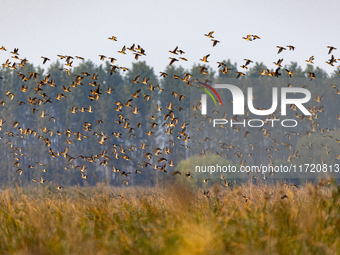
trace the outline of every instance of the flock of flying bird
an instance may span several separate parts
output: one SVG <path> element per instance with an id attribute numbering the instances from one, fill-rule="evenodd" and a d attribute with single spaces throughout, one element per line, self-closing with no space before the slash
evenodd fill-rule
<path id="1" fill-rule="evenodd" d="M 147 161 L 140 163 L 134 167 L 144 169 L 148 167 L 164 172 L 169 168 L 176 167 L 172 159 L 168 159 L 162 156 L 171 154 L 174 149 L 174 142 L 169 139 L 165 148 L 154 147 L 153 151 L 147 151 L 147 146 L 144 142 L 140 147 L 144 151 L 144 158 L 149 159 L 158 157 L 154 165 Z M 175 111 L 174 102 L 168 102 L 166 107 L 157 106 L 157 110 L 161 113 L 163 109 L 168 112 L 164 114 L 164 123 L 167 127 L 166 134 L 172 135 L 172 129 L 178 125 L 181 129 L 177 138 L 184 142 L 183 146 L 188 149 L 190 140 L 188 126 L 184 120 L 181 125 Z M 33 88 L 42 98 L 28 98 L 27 103 L 35 107 L 31 108 L 33 115 L 42 103 L 51 103 L 53 99 L 44 93 L 44 86 L 58 87 L 62 86 L 64 92 L 72 92 L 65 84 L 56 84 L 52 76 L 47 75 L 41 80 L 36 82 L 37 86 Z M 125 109 L 132 109 L 132 113 L 139 114 L 140 107 L 132 105 L 133 99 L 138 97 L 142 89 L 138 89 L 126 103 L 116 102 L 114 110 L 118 112 L 118 118 L 115 122 L 130 132 L 129 138 L 134 135 L 132 131 L 144 124 L 137 122 L 135 128 L 131 127 L 129 121 L 120 113 Z M 52 143 L 49 138 L 40 135 L 37 137 L 45 142 L 50 156 L 55 158 L 61 156 L 68 159 L 69 164 L 64 168 L 71 167 L 79 171 L 81 178 L 88 179 L 85 164 L 73 166 L 72 161 L 78 158 L 70 156 L 69 147 L 62 151 L 55 151 L 50 147 Z M 101 95 L 101 85 L 96 83 L 98 75 L 85 72 L 76 75 L 71 87 L 76 87 L 82 84 L 83 77 L 89 77 L 92 81 L 90 85 L 94 87 L 90 92 L 89 99 L 98 101 Z M 12 62 L 8 58 L 2 66 L 16 71 L 18 66 L 24 67 L 28 60 L 19 58 L 19 49 L 15 48 L 11 53 L 11 58 L 19 62 Z M 15 160 L 13 166 L 20 176 L 26 168 L 21 165 L 19 156 L 26 156 L 21 151 L 25 148 L 14 147 L 12 141 L 7 141 L 13 151 Z M 126 152 L 137 150 L 137 146 L 133 145 L 129 148 L 123 148 L 115 143 L 111 148 L 116 159 L 131 160 Z M 130 47 L 124 46 L 117 52 L 124 55 L 128 51 L 133 52 L 135 61 L 146 55 L 145 50 L 139 45 L 134 44 Z M 100 154 L 89 156 L 80 156 L 85 160 L 92 162 L 100 161 L 100 165 L 106 166 L 111 159 L 105 149 Z M 149 78 L 138 75 L 131 82 L 138 84 L 144 84 L 151 91 L 161 93 L 165 90 L 158 85 L 154 86 L 149 82 Z M 168 50 L 171 54 L 169 66 L 178 61 L 188 61 L 184 56 L 185 52 L 177 46 L 172 50 Z M 308 137 L 314 132 L 318 131 L 315 122 L 318 113 L 322 112 L 322 107 L 313 107 L 308 109 L 313 114 L 307 119 L 312 122 L 311 130 L 305 132 Z M 56 135 L 65 136 L 66 143 L 73 144 L 69 139 L 73 134 L 78 141 L 89 137 L 80 132 L 76 132 L 66 129 L 64 133 L 57 131 Z M 240 165 L 244 165 L 245 161 L 240 148 L 231 144 L 221 143 L 221 150 L 235 151 L 234 156 L 241 159 Z M 60 59 L 65 60 L 64 70 L 70 77 L 70 72 L 74 59 L 85 60 L 78 56 L 57 55 Z M 119 70 L 128 71 L 128 68 L 115 65 L 116 58 L 99 55 L 100 60 L 109 59 L 111 68 L 106 71 L 112 75 Z M 193 78 L 191 74 L 185 73 L 184 78 L 173 74 L 173 78 L 182 80 L 187 86 L 197 86 L 198 80 Z M 12 120 L 13 127 L 18 129 L 22 138 L 29 135 L 35 136 L 38 132 L 31 129 L 18 127 L 20 123 Z M 274 63 L 277 67 L 276 71 L 262 70 L 261 75 L 280 76 L 283 58 Z M 39 77 L 38 73 L 30 72 L 26 74 L 17 72 L 23 82 L 30 80 L 35 80 Z M 93 113 L 94 109 L 90 106 L 78 108 L 74 106 L 69 111 L 75 115 L 77 111 Z M 98 139 L 98 143 L 104 145 L 109 136 L 101 131 L 93 133 Z M 222 62 L 217 62 L 220 73 L 227 74 L 232 69 Z M 214 47 L 221 42 L 214 38 L 214 31 L 211 31 L 203 36 L 210 38 Z M 262 128 L 263 136 L 268 138 L 272 141 L 272 145 L 278 145 L 277 141 L 271 137 L 269 130 Z M 118 173 L 124 177 L 128 177 L 132 173 L 124 170 L 117 169 L 112 165 L 112 171 Z M 156 117 L 150 116 L 152 118 L 151 129 L 145 134 L 151 136 L 155 134 L 152 130 L 157 126 Z M 285 50 L 295 51 L 295 47 L 290 44 L 285 47 L 277 46 L 279 54 Z M 248 35 L 242 38 L 247 41 L 252 41 L 262 39 L 256 35 Z M 245 58 L 245 63 L 240 67 L 246 71 L 253 61 Z M 294 157 L 299 158 L 298 151 L 294 150 L 286 161 L 291 162 Z M 181 101 L 186 97 L 171 90 L 171 95 Z M 333 56 L 325 62 L 332 66 L 339 60 Z M 199 65 L 200 74 L 208 74 L 207 66 Z M 84 130 L 88 133 L 91 129 L 92 123 L 84 122 Z M 208 63 L 209 53 L 198 60 L 204 63 Z M 200 103 L 199 101 L 191 107 L 195 111 L 200 111 Z M 244 137 L 251 133 L 234 126 L 233 130 L 244 132 Z M 32 181 L 43 184 L 46 180 L 42 176 Z M 221 181 L 227 187 L 231 185 L 222 174 Z M 16 96 L 11 92 L 6 90 L 5 94 L 12 100 Z M 0 116 L 0 128 L 4 126 L 6 116 Z M 29 89 L 24 83 L 19 91 L 26 93 Z M 41 131 L 52 136 L 53 132 L 45 127 Z M 61 101 L 65 95 L 61 92 L 54 98 Z M 302 135 L 298 133 L 291 132 L 284 135 L 290 140 L 291 135 Z M 234 76 L 238 78 L 247 74 L 243 72 L 237 72 Z M 42 55 L 42 65 L 51 59 Z M 204 157 L 210 150 L 202 150 L 199 156 Z M 9 138 L 17 135 L 10 131 L 5 131 Z M 313 65 L 314 55 L 305 61 Z M 121 138 L 121 133 L 111 132 L 114 137 Z M 316 78 L 314 73 L 309 73 L 308 77 L 312 80 Z M 173 170 L 171 175 L 182 175 L 181 172 Z M 106 93 L 112 94 L 114 89 L 109 86 Z M 48 115 L 42 110 L 39 117 L 44 118 Z M 191 171 L 183 174 L 189 178 L 193 177 Z M 337 48 L 329 46 L 329 55 Z M 204 119 L 211 121 L 211 116 L 199 116 Z M 160 72 L 160 76 L 164 78 L 169 75 L 164 72 Z M 288 143 L 281 144 L 289 149 L 293 146 Z M 292 78 L 294 73 L 289 70 L 284 69 Z M 316 102 L 321 102 L 322 96 L 317 95 Z M 332 132 L 331 128 L 323 131 L 320 127 L 320 132 Z M 337 90 L 336 94 L 340 94 L 337 85 L 331 85 Z M 219 157 L 228 156 L 223 153 L 216 153 Z M 0 101 L 0 105 L 4 107 L 7 101 Z M 113 36 L 108 40 L 117 41 L 117 37 Z M 296 117 L 302 120 L 303 116 L 296 113 Z M 48 121 L 55 121 L 55 117 L 51 116 Z M 123 178 L 122 183 L 128 184 L 128 180 Z M 141 173 L 141 169 L 136 169 L 135 174 Z M 22 101 L 17 101 L 19 105 L 26 104 Z M 209 197 L 208 192 L 204 192 L 203 196 Z M 8 51 L 3 45 L 0 50 Z M 148 100 L 149 95 L 144 95 L 144 99 Z M 210 179 L 202 179 L 205 184 Z M 65 187 L 57 185 L 57 190 Z M 247 156 L 251 157 L 254 154 L 248 153 Z M 254 150 L 253 144 L 248 145 Z M 183 110 L 178 106 L 177 111 Z M 37 164 L 44 166 L 44 164 L 37 162 Z M 35 168 L 29 164 L 28 168 Z M 194 113 L 195 118 L 199 115 Z M 237 116 L 233 119 L 237 121 Z M 275 147 L 270 147 L 275 151 Z M 336 159 L 340 159 L 339 154 Z M 264 175 L 263 179 L 268 178 Z M 271 164 L 270 156 L 268 158 Z"/>

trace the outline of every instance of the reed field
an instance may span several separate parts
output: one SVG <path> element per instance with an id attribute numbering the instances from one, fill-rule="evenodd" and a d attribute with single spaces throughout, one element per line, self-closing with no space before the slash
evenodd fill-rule
<path id="1" fill-rule="evenodd" d="M 217 183 L 206 189 L 195 189 L 168 183 L 160 187 L 145 188 L 141 187 L 118 188 L 102 185 L 91 187 L 72 187 L 57 191 L 53 185 L 40 185 L 40 187 L 3 189 L 0 195 L 0 254 L 157 254 L 339 254 L 340 250 L 339 238 L 340 224 L 340 189 L 336 183 L 307 184 L 297 187 L 283 185 L 279 183 L 267 185 L 255 185 L 249 182 L 226 188 Z"/>

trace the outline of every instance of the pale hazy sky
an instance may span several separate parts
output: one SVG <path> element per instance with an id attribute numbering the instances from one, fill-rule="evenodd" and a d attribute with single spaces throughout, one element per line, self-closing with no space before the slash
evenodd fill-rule
<path id="1" fill-rule="evenodd" d="M 4 63 L 14 48 L 19 48 L 20 58 L 26 57 L 33 64 L 42 66 L 41 56 L 49 57 L 54 62 L 57 58 L 57 54 L 83 57 L 99 64 L 99 54 L 117 58 L 117 65 L 131 67 L 131 63 L 135 61 L 132 54 L 123 55 L 116 52 L 126 45 L 139 44 L 145 49 L 147 56 L 139 58 L 153 67 L 156 73 L 165 69 L 169 62 L 170 52 L 177 46 L 187 53 L 183 55 L 189 62 L 180 61 L 174 64 L 189 68 L 205 55 L 210 54 L 209 63 L 216 70 L 218 61 L 230 58 L 233 63 L 244 64 L 243 58 L 265 63 L 269 68 L 275 68 L 273 62 L 284 57 L 283 65 L 295 60 L 305 68 L 305 60 L 314 54 L 315 64 L 330 73 L 337 69 L 325 63 L 329 58 L 327 46 L 339 47 L 333 53 L 336 58 L 340 58 L 340 39 L 339 27 L 340 21 L 340 1 L 317 1 L 313 0 L 297 1 L 263 1 L 200 1 L 163 1 L 159 0 L 145 1 L 92 1 L 86 0 L 78 1 L 14 0 L 12 1 L 2 1 L 0 20 L 0 46 L 5 46 L 9 51 L 0 53 L 0 62 Z M 203 35 L 214 30 L 214 37 L 221 42 L 213 48 L 211 40 Z M 285 46 L 292 45 L 296 47 L 294 52 L 287 50 L 278 55 L 276 46 Z M 248 34 L 258 35 L 262 39 L 249 42 L 241 39 Z M 119 37 L 117 43 L 107 39 L 112 35 Z"/>

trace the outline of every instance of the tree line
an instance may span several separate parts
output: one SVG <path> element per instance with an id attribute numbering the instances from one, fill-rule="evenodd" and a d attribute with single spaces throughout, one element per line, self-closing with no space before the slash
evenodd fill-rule
<path id="1" fill-rule="evenodd" d="M 320 144 L 334 149 L 323 156 L 323 160 L 334 161 L 337 154 L 335 138 L 323 137 L 329 134 L 320 135 L 320 129 L 337 129 L 338 103 L 336 89 L 330 86 L 330 82 L 336 83 L 339 76 L 336 72 L 330 75 L 320 68 L 308 65 L 304 70 L 294 62 L 280 69 L 280 77 L 265 77 L 259 73 L 268 69 L 263 63 L 253 63 L 245 73 L 246 75 L 235 80 L 236 74 L 240 69 L 229 60 L 223 62 L 231 70 L 224 74 L 222 65 L 216 73 L 211 67 L 194 64 L 189 71 L 180 66 L 170 65 L 165 68 L 166 77 L 160 76 L 144 61 L 134 62 L 129 71 L 117 70 L 111 73 L 112 65 L 108 61 L 98 66 L 89 60 L 83 61 L 66 72 L 64 63 L 60 61 L 51 64 L 46 70 L 28 63 L 15 69 L 3 66 L 0 71 L 0 103 L 2 164 L 0 168 L 2 184 L 16 183 L 29 184 L 34 179 L 38 180 L 40 176 L 59 185 L 93 185 L 97 182 L 106 182 L 112 185 L 122 185 L 122 180 L 127 180 L 130 185 L 154 185 L 159 182 L 173 178 L 172 173 L 181 161 L 196 155 L 203 157 L 209 153 L 226 157 L 237 165 L 243 160 L 250 164 L 258 163 L 263 159 L 273 162 L 285 162 L 294 149 L 302 152 L 310 139 L 305 140 L 312 125 L 316 131 L 311 131 L 314 142 L 318 147 L 313 151 L 315 160 L 320 160 L 319 156 L 326 150 Z M 213 106 L 212 101 L 208 101 L 209 108 L 216 110 L 206 115 L 195 117 L 199 112 L 201 91 L 195 85 L 195 81 L 204 81 L 211 83 L 235 83 L 243 89 L 252 84 L 260 83 L 265 88 L 286 86 L 291 81 L 302 83 L 293 86 L 306 85 L 314 97 L 318 94 L 325 96 L 322 103 L 311 101 L 309 107 L 323 107 L 315 122 L 306 118 L 300 120 L 296 116 L 297 112 L 291 110 L 288 117 L 297 119 L 300 123 L 294 131 L 297 135 L 279 127 L 270 131 L 271 137 L 263 137 L 263 130 L 256 130 L 242 127 L 238 130 L 223 127 L 216 129 L 208 128 L 210 118 L 221 118 L 226 111 L 228 118 L 232 117 L 230 111 L 231 107 Z M 259 107 L 270 107 L 271 90 L 254 90 L 255 104 Z M 239 148 L 226 148 L 216 147 L 221 141 Z M 226 101 L 232 101 L 231 94 L 222 94 Z M 292 80 L 284 69 L 290 70 L 296 79 Z M 310 81 L 308 77 L 309 73 L 314 73 L 317 79 Z M 255 154 L 249 146 L 250 142 L 258 149 Z M 183 132 L 190 136 L 190 142 L 184 140 Z M 274 139 L 280 146 L 275 146 L 270 139 Z M 281 143 L 290 143 L 290 149 Z M 78 173 L 80 169 L 86 169 L 83 174 Z M 245 155 L 253 152 L 252 158 Z M 250 132 L 244 140 L 246 130 Z M 168 166 L 171 159 L 174 166 Z M 287 142 L 286 134 L 291 136 Z M 89 176 L 86 180 L 82 175 Z M 165 170 L 160 170 L 165 164 Z"/>

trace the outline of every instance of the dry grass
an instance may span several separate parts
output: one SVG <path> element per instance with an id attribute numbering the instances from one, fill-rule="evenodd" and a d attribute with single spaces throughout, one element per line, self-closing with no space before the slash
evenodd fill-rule
<path id="1" fill-rule="evenodd" d="M 340 254 L 339 238 L 340 224 L 340 189 L 336 185 L 325 187 L 310 184 L 299 189 L 291 187 L 287 189 L 278 185 L 256 186 L 249 183 L 228 189 L 216 184 L 211 188 L 209 198 L 203 196 L 202 191 L 169 184 L 161 188 L 115 188 L 103 186 L 88 188 L 67 188 L 61 192 L 50 186 L 42 185 L 27 189 L 11 189 L 3 190 L 0 195 L 0 251 L 4 254 L 131 254 Z M 289 198 L 280 199 L 285 193 Z M 244 196 L 250 198 L 246 203 Z"/>

